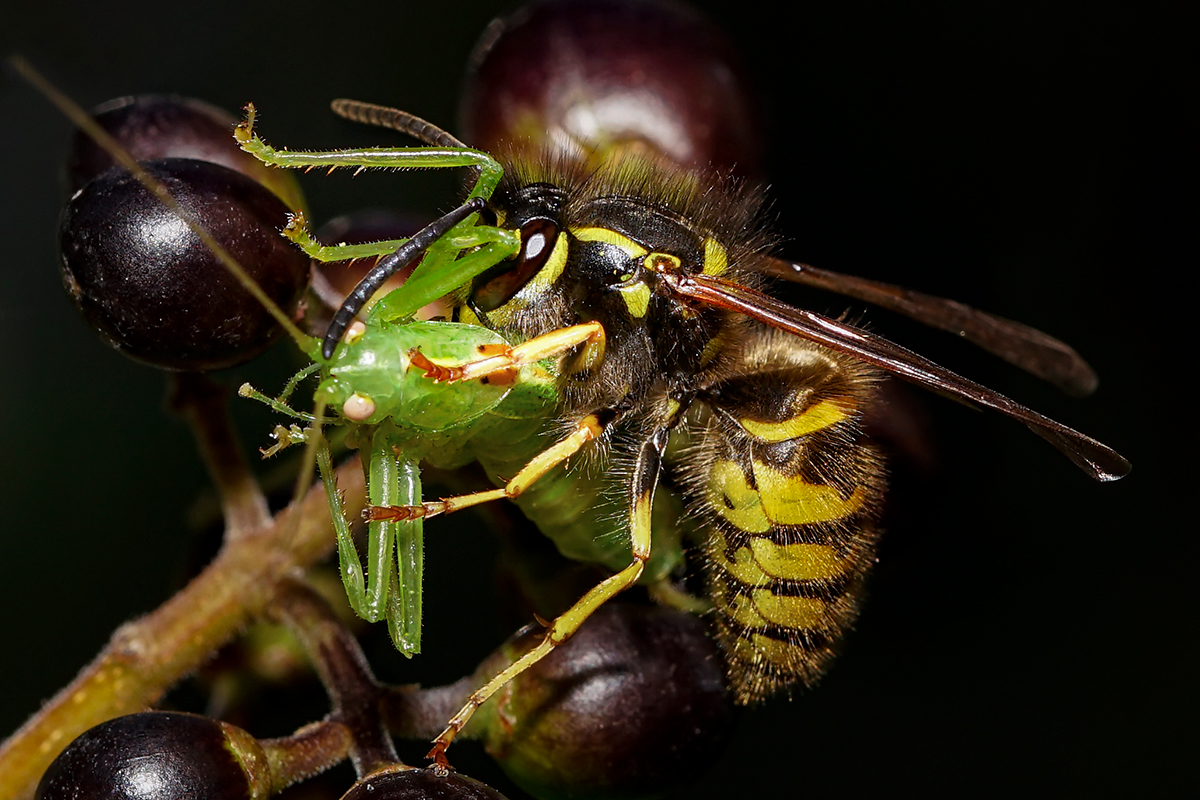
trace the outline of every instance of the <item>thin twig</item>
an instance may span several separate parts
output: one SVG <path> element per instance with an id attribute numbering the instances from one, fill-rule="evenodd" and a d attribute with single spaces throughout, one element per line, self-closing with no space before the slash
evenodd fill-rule
<path id="1" fill-rule="evenodd" d="M 97 658 L 0 747 L 0 798 L 20 800 L 31 797 L 41 776 L 55 756 L 80 733 L 110 718 L 151 708 L 170 687 L 209 658 L 271 600 L 282 579 L 317 562 L 332 550 L 335 542 L 323 486 L 316 486 L 298 503 L 279 513 L 271 524 L 228 541 L 213 562 L 189 584 L 151 614 L 119 627 Z M 348 513 L 357 517 L 366 501 L 363 475 L 357 458 L 337 470 L 339 485 L 345 493 Z"/>
<path id="2" fill-rule="evenodd" d="M 259 484 L 244 457 L 244 451 L 228 418 L 227 391 L 202 373 L 170 373 L 170 407 L 190 424 L 211 480 L 216 488 L 223 512 L 226 540 L 239 537 L 270 522 L 271 518 L 266 499 Z"/>
<path id="3" fill-rule="evenodd" d="M 333 704 L 333 717 L 347 726 L 351 736 L 349 753 L 360 778 L 382 767 L 400 763 L 392 741 L 383 723 L 381 701 L 384 691 L 374 677 L 358 642 L 320 594 L 302 580 L 293 579 L 282 582 L 270 610 L 271 615 L 285 623 L 302 642 Z"/>

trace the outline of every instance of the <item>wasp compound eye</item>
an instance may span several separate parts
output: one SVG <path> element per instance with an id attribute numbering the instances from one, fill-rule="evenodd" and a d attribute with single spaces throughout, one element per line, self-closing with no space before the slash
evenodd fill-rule
<path id="1" fill-rule="evenodd" d="M 473 306 L 484 313 L 492 311 L 502 306 L 510 300 L 544 267 L 554 250 L 558 234 L 558 226 L 552 219 L 538 218 L 525 223 L 521 229 L 521 249 L 515 261 L 502 262 L 478 279 L 471 295 Z"/>

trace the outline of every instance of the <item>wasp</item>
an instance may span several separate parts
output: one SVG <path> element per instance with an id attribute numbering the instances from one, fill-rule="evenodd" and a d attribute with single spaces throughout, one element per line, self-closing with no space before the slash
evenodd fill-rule
<path id="1" fill-rule="evenodd" d="M 340 99 L 332 109 L 349 119 L 399 130 L 423 141 L 427 147 L 317 152 L 278 151 L 257 136 L 252 108 L 236 136 L 244 149 L 268 164 L 285 167 L 471 167 L 476 181 L 462 204 L 405 242 L 383 242 L 353 254 L 387 254 L 338 309 L 319 350 L 323 378 L 317 397 L 353 423 L 370 426 L 369 460 L 372 487 L 367 518 L 377 527 L 371 539 L 372 567 L 383 574 L 372 594 L 375 612 L 387 605 L 392 542 L 409 543 L 420 520 L 492 500 L 513 499 L 570 558 L 602 562 L 614 572 L 548 625 L 543 641 L 482 687 L 436 740 L 431 754 L 437 761 L 480 703 L 572 635 L 596 607 L 639 582 L 666 583 L 680 562 L 684 529 L 701 538 L 700 555 L 733 690 L 744 704 L 820 677 L 857 615 L 863 584 L 874 558 L 885 480 L 882 456 L 862 431 L 880 374 L 889 373 L 1006 415 L 1048 441 L 1097 481 L 1118 480 L 1130 467 L 1114 450 L 862 328 L 785 304 L 763 290 L 771 275 L 838 291 L 947 327 L 1070 390 L 1088 391 L 1095 377 L 1072 349 L 1032 329 L 944 300 L 779 259 L 766 250 L 755 226 L 755 200 L 709 176 L 708 180 L 637 151 L 584 158 L 481 153 L 406 111 Z M 408 400 L 389 401 L 394 386 L 411 371 L 474 399 L 497 387 L 536 386 L 517 403 L 531 414 L 505 413 L 503 398 L 452 420 L 441 414 L 420 434 Z M 498 489 L 435 500 L 395 492 L 391 464 L 399 458 L 402 474 L 423 456 L 458 464 L 473 457 L 501 481 Z M 450 319 L 427 326 L 453 326 L 460 341 L 486 330 L 500 339 L 474 342 L 474 358 L 449 358 L 407 320 L 416 309 L 450 292 Z M 402 265 L 424 256 L 408 282 L 375 304 L 363 322 L 353 321 L 379 286 Z M 299 225 L 288 235 L 316 259 L 342 260 L 348 251 L 319 245 Z M 674 470 L 688 516 L 681 522 L 674 492 L 660 505 L 656 493 L 665 470 Z M 361 596 L 362 572 L 345 546 L 342 569 L 353 599 Z M 603 477 L 560 466 L 578 454 L 604 464 Z M 623 511 L 617 516 L 597 510 L 614 495 Z M 401 614 L 401 627 L 416 629 L 420 618 Z"/>
<path id="2" fill-rule="evenodd" d="M 685 414 L 686 420 L 673 428 L 672 436 L 681 439 L 686 439 L 685 443 L 695 447 L 698 444 L 708 443 L 711 444 L 721 440 L 717 438 L 719 433 L 708 433 L 708 426 L 715 418 L 714 409 L 706 403 L 706 398 L 697 396 L 689 413 Z M 780 336 L 766 330 L 773 325 L 767 324 L 756 324 L 747 326 L 758 332 L 752 332 L 745 336 L 744 341 L 748 341 L 755 338 L 761 339 L 762 342 L 767 342 L 771 339 L 778 339 L 778 342 L 769 346 L 782 350 L 792 347 L 799 347 L 795 344 L 785 344 L 785 342 L 790 342 L 791 332 L 784 336 Z M 707 487 L 703 480 L 694 478 L 686 495 L 690 504 L 702 512 L 711 512 L 720 507 L 708 502 L 704 491 Z M 768 259 L 764 258 L 760 265 L 762 268 L 761 272 L 752 271 L 752 276 L 745 272 L 738 272 L 738 279 L 744 282 L 748 282 L 751 277 L 756 277 L 768 272 L 772 272 L 787 271 L 792 269 L 791 265 L 774 261 L 774 263 Z M 614 453 L 627 452 L 632 452 L 622 441 L 610 442 L 607 447 Z M 665 501 L 672 499 L 671 495 L 664 492 L 664 489 L 659 488 L 659 496 L 655 501 L 654 508 L 658 509 L 659 505 Z M 844 276 L 837 276 L 834 281 L 840 283 L 845 290 L 851 279 Z M 864 381 L 871 380 L 871 374 L 869 369 L 865 369 L 857 376 Z M 691 458 L 693 463 L 702 463 L 699 456 L 686 456 L 685 457 L 676 459 L 676 461 L 686 461 L 686 459 Z M 679 306 L 683 306 L 692 301 L 681 296 L 677 296 L 675 301 Z M 478 331 L 473 331 L 469 336 L 479 336 L 479 343 L 485 343 L 488 339 Z M 702 530 L 707 530 L 709 525 L 689 522 L 688 524 Z M 809 269 L 810 270 L 801 270 L 811 277 L 819 275 L 817 271 Z M 702 409 L 708 409 L 709 420 L 704 419 L 701 413 Z M 654 548 L 652 554 L 652 558 L 656 557 L 662 548 Z M 514 382 L 518 385 L 524 385 L 527 380 L 523 378 Z M 730 591 L 729 595 L 736 598 L 738 595 L 737 591 Z M 872 468 L 876 470 L 881 468 L 881 465 L 876 462 Z M 935 318 L 942 312 L 938 312 L 930 315 L 930 317 Z M 870 445 L 864 443 L 860 443 L 855 446 L 861 446 L 865 447 Z M 857 363 L 857 359 L 851 359 L 846 362 L 848 363 L 852 362 Z M 768 366 L 773 362 L 769 360 L 763 362 Z M 865 391 L 865 386 L 859 384 L 859 389 Z M 719 458 L 710 452 L 709 458 Z M 499 326 L 497 326 L 487 330 L 499 330 Z M 613 432 L 617 432 L 619 428 L 610 428 Z M 479 325 L 482 329 L 486 329 L 487 325 Z M 733 407 L 736 408 L 748 408 L 748 404 L 741 407 Z M 703 476 L 703 471 L 702 469 L 697 473 Z M 720 524 L 720 519 L 716 519 L 716 524 Z M 598 447 L 605 444 L 601 441 L 600 445 L 595 445 Z M 475 278 L 472 278 L 472 285 L 474 285 Z M 426 350 L 431 345 L 425 344 Z M 590 541 L 585 536 L 583 541 Z M 734 423 L 740 424 L 737 420 L 733 420 Z M 737 433 L 737 428 L 734 428 L 734 433 Z M 736 638 L 736 631 L 734 631 L 734 638 Z M 752 444 L 755 440 L 750 438 Z M 889 294 L 885 290 L 883 294 Z M 467 312 L 460 312 L 461 315 Z M 750 419 L 750 417 L 745 417 L 745 419 Z M 631 425 L 631 423 L 626 423 L 626 425 Z M 863 530 L 869 530 L 864 527 Z M 696 473 L 688 473 L 694 475 Z"/>

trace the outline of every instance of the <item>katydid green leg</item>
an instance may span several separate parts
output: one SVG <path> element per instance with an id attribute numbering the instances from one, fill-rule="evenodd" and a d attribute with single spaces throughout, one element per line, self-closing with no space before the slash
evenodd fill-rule
<path id="1" fill-rule="evenodd" d="M 438 148 L 434 147 L 364 148 L 339 151 L 320 151 L 308 152 L 276 150 L 264 142 L 253 130 L 255 111 L 252 106 L 248 106 L 245 120 L 236 127 L 234 135 L 242 149 L 269 165 L 286 168 L 330 167 L 365 168 L 441 168 L 474 167 L 479 170 L 477 181 L 467 198 L 482 197 L 489 198 L 502 177 L 503 169 L 492 156 L 484 152 L 467 148 Z"/>
<path id="2" fill-rule="evenodd" d="M 341 243 L 332 245 L 325 245 L 315 238 L 304 222 L 288 225 L 283 234 L 313 259 L 323 262 L 335 262 L 389 255 L 405 243 L 408 239 L 380 240 L 356 244 Z M 513 232 L 489 226 L 475 226 L 468 229 L 465 233 L 446 238 L 448 248 L 462 250 L 500 241 L 515 251 L 519 246 L 519 237 Z"/>
<path id="3" fill-rule="evenodd" d="M 269 165 L 283 168 L 342 167 L 360 169 L 375 168 L 426 169 L 472 167 L 477 170 L 476 182 L 466 199 L 490 198 L 503 175 L 503 168 L 490 154 L 468 148 L 433 147 L 365 148 L 352 150 L 306 152 L 278 150 L 265 143 L 253 130 L 255 110 L 248 105 L 245 120 L 236 127 L 234 135 L 242 149 Z M 386 319 L 407 318 L 419 308 L 461 286 L 503 259 L 515 256 L 520 248 L 519 234 L 490 226 L 477 226 L 478 215 L 472 214 L 429 250 L 409 280 L 393 297 L 393 307 L 388 308 Z M 399 241 L 359 246 L 359 250 L 323 248 L 298 224 L 286 234 L 311 256 L 320 260 L 343 260 L 349 257 L 368 257 L 392 252 L 401 245 Z M 459 253 L 469 248 L 478 248 L 459 259 Z"/>
<path id="4" fill-rule="evenodd" d="M 288 416 L 310 422 L 314 421 L 314 415 L 304 412 L 299 412 L 291 408 L 288 404 L 291 395 L 302 381 L 318 371 L 322 365 L 314 363 L 296 373 L 288 382 L 278 398 L 269 397 L 253 387 L 248 383 L 243 384 L 238 391 L 239 396 L 250 398 L 269 406 L 273 409 Z"/>
<path id="5" fill-rule="evenodd" d="M 393 252 L 405 243 L 407 239 L 373 241 L 368 243 L 324 245 L 314 238 L 307 228 L 297 227 L 285 229 L 285 236 L 314 260 L 327 263 L 385 256 Z"/>
<path id="6" fill-rule="evenodd" d="M 344 508 L 332 464 L 328 444 L 322 439 L 317 448 L 317 465 L 322 478 L 337 540 L 340 570 L 350 605 L 355 612 L 365 618 L 365 594 L 363 569 L 344 512 Z"/>
<path id="7" fill-rule="evenodd" d="M 519 248 L 519 239 L 515 243 L 497 242 L 486 244 L 457 259 L 450 260 L 444 256 L 454 256 L 453 252 L 430 249 L 423 261 L 404 284 L 381 299 L 373 308 L 371 315 L 373 319 L 395 321 L 407 318 L 428 302 L 425 298 L 436 298 L 444 296 L 501 261 L 514 255 Z"/>
<path id="8" fill-rule="evenodd" d="M 302 369 L 292 376 L 285 385 L 277 399 L 281 403 L 286 405 L 290 397 L 301 382 L 318 371 L 321 365 L 314 363 Z"/>
<path id="9" fill-rule="evenodd" d="M 411 521 L 371 521 L 368 526 L 368 560 L 367 605 L 372 614 L 368 619 L 375 621 L 386 616 L 394 644 L 403 655 L 410 656 L 420 652 L 423 557 L 423 525 L 420 519 Z M 420 504 L 421 498 L 419 462 L 404 456 L 402 446 L 405 439 L 391 421 L 384 421 L 372 432 L 369 456 L 368 499 L 371 505 L 388 507 Z"/>

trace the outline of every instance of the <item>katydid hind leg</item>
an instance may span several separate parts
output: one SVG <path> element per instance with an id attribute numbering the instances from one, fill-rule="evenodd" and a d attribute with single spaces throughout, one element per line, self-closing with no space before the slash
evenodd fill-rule
<path id="1" fill-rule="evenodd" d="M 395 646 L 401 653 L 411 656 L 420 651 L 423 554 L 423 522 L 416 520 L 411 522 L 371 521 L 368 526 L 369 557 L 367 595 L 374 622 L 386 617 Z M 369 458 L 368 499 L 371 506 L 407 505 L 421 502 L 420 463 L 404 454 L 405 438 L 391 421 L 378 425 L 371 437 Z"/>

